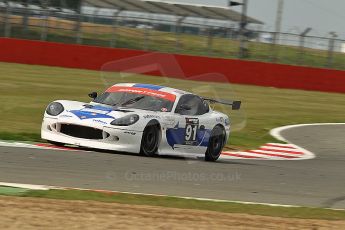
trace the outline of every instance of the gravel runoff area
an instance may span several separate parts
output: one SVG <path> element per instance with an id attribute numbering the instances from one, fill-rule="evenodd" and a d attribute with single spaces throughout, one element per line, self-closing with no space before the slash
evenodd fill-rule
<path id="1" fill-rule="evenodd" d="M 92 201 L 73 201 L 57 200 L 41 198 L 26 198 L 20 197 L 0 196 L 0 229 L 94 229 L 202 229 L 319 229 L 345 229 L 345 221 L 335 221 L 303 219 L 271 217 L 258 216 L 245 214 L 231 214 L 208 211 L 204 211 L 137 205 L 129 205 L 113 203 L 107 203 Z"/>

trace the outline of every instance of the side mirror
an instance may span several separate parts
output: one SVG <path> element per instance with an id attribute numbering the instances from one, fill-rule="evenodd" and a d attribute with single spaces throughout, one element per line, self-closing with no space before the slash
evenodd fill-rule
<path id="1" fill-rule="evenodd" d="M 97 92 L 93 92 L 87 95 L 89 96 L 89 97 L 93 99 L 96 99 L 98 95 Z"/>
<path id="2" fill-rule="evenodd" d="M 239 110 L 241 107 L 241 101 L 234 101 L 232 104 L 232 110 Z"/>

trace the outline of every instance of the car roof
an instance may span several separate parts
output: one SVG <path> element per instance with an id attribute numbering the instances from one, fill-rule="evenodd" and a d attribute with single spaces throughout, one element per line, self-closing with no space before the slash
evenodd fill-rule
<path id="1" fill-rule="evenodd" d="M 183 95 L 186 94 L 194 94 L 189 92 L 173 88 L 159 85 L 148 84 L 134 83 L 119 83 L 112 86 L 113 87 L 129 87 L 145 89 L 154 90 L 169 93 L 178 96 L 178 97 Z"/>

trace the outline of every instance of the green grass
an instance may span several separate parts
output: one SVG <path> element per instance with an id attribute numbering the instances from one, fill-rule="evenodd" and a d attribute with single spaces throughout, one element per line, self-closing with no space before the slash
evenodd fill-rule
<path id="1" fill-rule="evenodd" d="M 191 209 L 213 211 L 228 213 L 243 213 L 255 215 L 279 217 L 291 218 L 310 219 L 337 220 L 345 220 L 345 211 L 334 210 L 318 208 L 298 207 L 282 207 L 252 204 L 242 204 L 234 202 L 223 202 L 205 201 L 193 199 L 187 199 L 174 197 L 145 195 L 137 195 L 121 193 L 106 193 L 89 191 L 71 190 L 51 190 L 47 191 L 31 190 L 25 192 L 9 193 L 3 193 L 0 188 L 0 195 L 9 195 L 25 197 L 31 197 L 55 199 L 68 200 L 80 200 L 89 201 L 110 202 L 126 204 L 158 206 L 185 209 Z"/>
<path id="2" fill-rule="evenodd" d="M 218 97 L 225 99 L 239 99 L 243 101 L 243 108 L 239 111 L 232 111 L 227 107 L 219 107 L 215 108 L 231 115 L 233 132 L 229 144 L 242 148 L 252 148 L 264 143 L 275 141 L 269 134 L 269 130 L 276 127 L 293 124 L 324 122 L 344 122 L 345 106 L 345 98 L 343 94 L 327 93 L 253 86 L 230 84 L 196 82 L 167 78 L 138 75 L 123 75 L 116 73 L 106 74 L 96 71 L 29 65 L 5 63 L 0 63 L 0 112 L 1 116 L 0 127 L 0 139 L 39 140 L 41 121 L 46 106 L 52 101 L 58 99 L 75 100 L 89 102 L 87 94 L 92 91 L 103 92 L 108 85 L 104 83 L 112 84 L 118 82 L 132 82 L 160 84 L 198 93 L 203 96 Z"/>
<path id="3" fill-rule="evenodd" d="M 0 195 L 4 195 L 19 196 L 24 194 L 29 191 L 28 189 L 20 188 L 10 187 L 4 186 L 0 186 Z"/>
<path id="4" fill-rule="evenodd" d="M 4 132 L 0 132 L 0 140 L 18 140 L 31 142 L 40 141 L 40 134 L 38 133 L 26 133 L 18 132 L 20 133 Z"/>

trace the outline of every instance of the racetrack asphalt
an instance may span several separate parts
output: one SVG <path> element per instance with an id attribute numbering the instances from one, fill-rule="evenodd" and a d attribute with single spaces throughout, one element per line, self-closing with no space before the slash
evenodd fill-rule
<path id="1" fill-rule="evenodd" d="M 317 207 L 345 208 L 345 125 L 316 125 L 295 127 L 283 131 L 279 134 L 292 143 L 315 153 L 316 158 L 310 160 L 286 161 L 242 160 L 221 161 L 214 163 L 197 160 L 172 157 L 146 158 L 135 155 L 122 153 L 72 151 L 64 151 L 5 147 L 0 147 L 0 182 L 34 184 L 130 192 L 206 198 L 238 201 L 270 203 Z"/>

